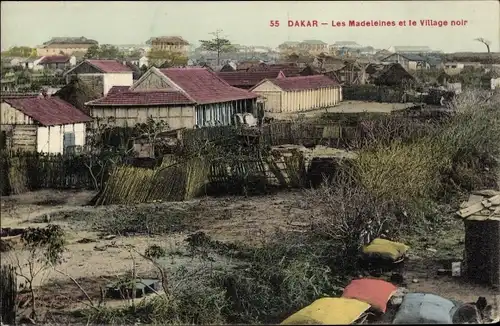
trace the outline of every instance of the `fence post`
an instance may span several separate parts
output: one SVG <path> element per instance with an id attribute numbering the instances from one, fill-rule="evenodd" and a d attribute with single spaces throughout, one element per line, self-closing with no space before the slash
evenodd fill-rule
<path id="1" fill-rule="evenodd" d="M 13 266 L 7 265 L 3 265 L 0 269 L 0 307 L 1 313 L 0 320 L 3 324 L 14 325 L 16 322 L 16 307 L 17 285 L 17 281 Z"/>

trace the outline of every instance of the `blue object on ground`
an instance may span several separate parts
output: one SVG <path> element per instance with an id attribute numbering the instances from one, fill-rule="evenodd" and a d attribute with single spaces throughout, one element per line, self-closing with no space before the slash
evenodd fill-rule
<path id="1" fill-rule="evenodd" d="M 430 293 L 409 293 L 405 295 L 392 323 L 394 324 L 452 324 L 452 317 L 458 306 L 452 301 Z"/>

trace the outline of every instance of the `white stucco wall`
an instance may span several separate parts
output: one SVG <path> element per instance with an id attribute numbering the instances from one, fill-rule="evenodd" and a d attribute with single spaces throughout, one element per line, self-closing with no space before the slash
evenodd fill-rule
<path id="1" fill-rule="evenodd" d="M 77 124 L 73 124 L 57 126 L 43 127 L 39 127 L 37 131 L 37 152 L 59 154 L 57 153 L 63 154 L 64 149 L 63 147 L 64 133 L 69 132 L 74 132 L 74 145 L 83 146 L 85 145 L 85 141 L 86 131 L 84 122 Z"/>
<path id="2" fill-rule="evenodd" d="M 104 77 L 103 80 L 104 87 L 103 92 L 105 96 L 113 86 L 132 86 L 133 84 L 133 73 L 131 72 L 128 72 L 124 73 L 109 73 L 103 74 Z"/>

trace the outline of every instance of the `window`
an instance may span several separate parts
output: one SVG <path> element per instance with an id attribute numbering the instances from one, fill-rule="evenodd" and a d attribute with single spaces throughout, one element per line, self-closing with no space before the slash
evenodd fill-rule
<path id="1" fill-rule="evenodd" d="M 75 133 L 73 132 L 65 132 L 63 135 L 63 153 L 65 154 L 69 152 L 75 145 Z"/>

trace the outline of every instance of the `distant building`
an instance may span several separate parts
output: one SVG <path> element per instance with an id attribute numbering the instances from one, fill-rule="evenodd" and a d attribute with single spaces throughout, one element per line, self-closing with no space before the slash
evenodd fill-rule
<path id="1" fill-rule="evenodd" d="M 438 51 L 433 51 L 430 47 L 426 46 L 391 46 L 388 50 L 393 53 L 418 53 L 416 54 L 423 53 L 429 53 L 436 52 Z"/>
<path id="2" fill-rule="evenodd" d="M 24 69 L 28 69 L 36 71 L 41 70 L 44 68 L 39 64 L 43 57 L 35 57 L 33 58 L 23 58 L 13 61 L 15 62 L 17 66 L 21 66 Z M 7 68 L 11 65 L 6 65 L 8 66 L 3 66 Z"/>
<path id="3" fill-rule="evenodd" d="M 143 56 L 139 57 L 126 57 L 122 63 L 125 65 L 127 64 L 125 63 L 130 63 L 140 68 L 143 66 L 149 67 L 149 60 L 147 56 Z"/>
<path id="4" fill-rule="evenodd" d="M 151 46 L 151 51 L 165 51 L 181 53 L 182 55 L 187 56 L 189 51 L 190 44 L 180 36 L 162 36 L 158 37 L 153 37 L 145 43 Z"/>
<path id="5" fill-rule="evenodd" d="M 37 55 L 40 56 L 63 55 L 71 55 L 75 52 L 86 52 L 88 48 L 94 45 L 98 45 L 97 41 L 83 37 L 54 37 L 37 48 Z"/>
<path id="6" fill-rule="evenodd" d="M 365 68 L 365 72 L 367 76 L 367 83 L 382 86 L 401 86 L 405 84 L 413 82 L 415 79 L 401 64 L 395 63 L 384 64 L 372 63 Z"/>
<path id="7" fill-rule="evenodd" d="M 264 98 L 264 108 L 265 112 L 275 113 L 294 112 L 304 111 L 335 106 L 342 100 L 342 90 L 340 85 L 334 80 L 326 76 L 320 75 L 315 75 L 311 76 L 306 76 L 270 79 L 265 79 L 250 90 Z"/>
<path id="8" fill-rule="evenodd" d="M 305 40 L 298 45 L 298 49 L 302 51 L 307 52 L 311 54 L 315 54 L 326 53 L 328 52 L 328 44 L 320 40 Z"/>
<path id="9" fill-rule="evenodd" d="M 360 52 L 359 53 L 359 54 L 364 55 L 373 55 L 377 52 L 376 49 L 371 46 L 368 46 L 357 49 L 355 50 Z"/>
<path id="10" fill-rule="evenodd" d="M 71 67 L 76 65 L 76 57 L 72 56 L 64 56 L 58 55 L 60 56 L 45 56 L 39 61 L 39 65 L 43 67 L 43 69 L 47 69 L 52 70 L 59 69 L 64 70 Z"/>
<path id="11" fill-rule="evenodd" d="M 481 63 L 477 62 L 447 62 L 443 64 L 444 71 L 449 75 L 453 76 L 458 74 L 464 70 L 465 68 L 474 69 L 480 69 L 484 66 Z"/>
<path id="12" fill-rule="evenodd" d="M 294 41 L 286 41 L 278 46 L 278 50 L 281 52 L 286 52 L 284 53 L 292 52 L 298 50 L 298 45 L 299 47 L 300 42 Z"/>
<path id="13" fill-rule="evenodd" d="M 65 74 L 68 84 L 71 80 L 72 76 L 76 76 L 85 82 L 87 82 L 104 95 L 106 95 L 113 86 L 132 86 L 133 82 L 133 72 L 131 68 L 115 60 L 85 60 L 70 70 Z"/>
<path id="14" fill-rule="evenodd" d="M 352 41 L 338 41 L 328 47 L 329 53 L 343 57 L 347 56 L 356 55 L 365 55 L 369 54 L 370 55 L 376 51 L 372 47 L 368 47 L 361 45 L 356 42 Z"/>
<path id="15" fill-rule="evenodd" d="M 441 69 L 445 66 L 444 65 L 442 58 L 440 56 L 428 55 L 424 55 L 424 57 L 429 65 L 430 67 L 430 69 Z"/>
<path id="16" fill-rule="evenodd" d="M 430 65 L 425 58 L 419 55 L 410 53 L 395 53 L 381 60 L 384 63 L 398 63 L 402 65 L 405 69 L 409 70 L 413 70 L 430 69 Z"/>
<path id="17" fill-rule="evenodd" d="M 360 49 L 364 47 L 356 42 L 352 41 L 338 41 L 328 47 L 336 49 L 344 48 L 351 49 Z"/>

